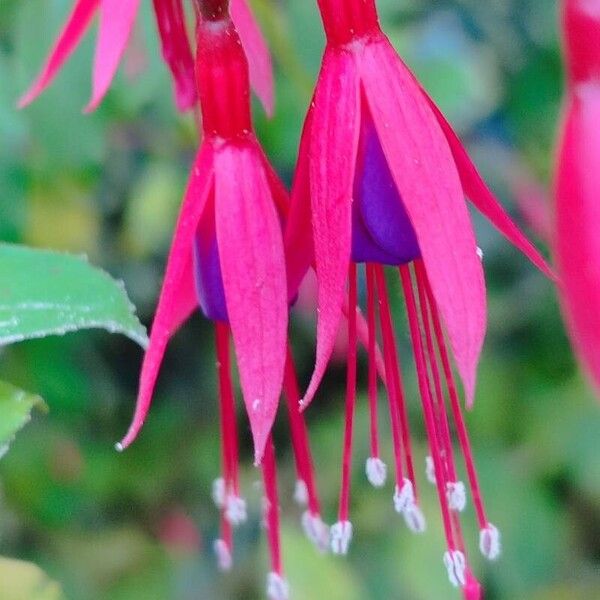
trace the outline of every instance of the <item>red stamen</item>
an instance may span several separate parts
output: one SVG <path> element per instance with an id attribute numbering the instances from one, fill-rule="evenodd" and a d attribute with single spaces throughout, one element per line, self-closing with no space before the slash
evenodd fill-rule
<path id="1" fill-rule="evenodd" d="M 320 515 L 320 504 L 315 483 L 314 470 L 306 426 L 303 416 L 300 411 L 300 400 L 301 400 L 291 348 L 288 345 L 283 387 L 287 403 L 292 441 L 298 479 L 305 483 L 308 496 L 308 508 L 313 515 Z"/>
<path id="2" fill-rule="evenodd" d="M 376 349 L 376 301 L 375 278 L 372 266 L 366 264 L 367 296 L 367 313 L 368 335 L 368 394 L 370 414 L 370 427 L 371 457 L 379 459 L 380 451 L 378 429 L 378 405 L 377 382 Z"/>
<path id="3" fill-rule="evenodd" d="M 392 400 L 396 407 L 397 415 L 396 420 L 399 416 L 400 427 L 408 477 L 413 484 L 414 494 L 417 499 L 418 494 L 414 468 L 410 430 L 407 408 L 400 371 L 400 363 L 397 351 L 386 282 L 383 268 L 379 265 L 374 266 L 377 283 L 380 308 L 380 321 L 386 354 L 389 358 L 389 368 L 391 372 L 391 377 L 386 377 L 389 383 L 388 392 L 394 389 Z M 391 415 L 393 427 L 395 417 Z"/>
<path id="4" fill-rule="evenodd" d="M 233 532 L 231 522 L 225 517 L 225 510 L 222 510 L 221 517 L 221 538 L 214 541 L 214 549 L 219 569 L 222 571 L 229 571 L 233 564 Z"/>
<path id="5" fill-rule="evenodd" d="M 223 473 L 226 484 L 226 492 L 239 494 L 238 457 L 238 450 L 236 416 L 234 393 L 231 377 L 229 337 L 229 326 L 218 321 L 215 325 L 216 337 L 217 365 L 219 383 L 220 417 L 222 449 Z"/>
<path id="6" fill-rule="evenodd" d="M 407 265 L 399 266 L 400 277 L 404 293 L 408 320 L 417 374 L 427 433 L 432 456 L 435 465 L 436 481 L 444 528 L 448 546 L 450 553 L 456 549 L 453 533 L 451 517 L 447 501 L 444 476 L 445 471 L 438 444 L 438 436 L 436 430 L 435 418 L 429 386 L 427 370 L 419 325 L 415 298 L 413 293 L 411 277 Z"/>
<path id="7" fill-rule="evenodd" d="M 356 312 L 357 306 L 357 271 L 355 263 L 351 263 L 349 270 L 349 283 L 348 296 L 349 300 L 348 323 L 347 383 L 346 392 L 346 408 L 342 471 L 342 479 L 339 504 L 339 521 L 343 523 L 349 521 L 349 506 L 352 458 L 353 428 L 356 394 L 356 367 L 357 347 Z"/>
<path id="8" fill-rule="evenodd" d="M 445 463 L 449 480 L 454 483 L 458 482 L 448 419 L 436 353 L 431 330 L 430 312 L 433 308 L 428 301 L 425 285 L 426 277 L 422 263 L 418 261 L 415 265 L 415 270 L 421 317 L 426 343 L 430 371 L 434 384 L 434 409 L 436 414 L 437 428 L 439 434 L 439 442 L 442 448 L 442 457 Z"/>
<path id="9" fill-rule="evenodd" d="M 279 516 L 279 509 L 276 474 L 276 466 L 274 445 L 271 437 L 269 437 L 265 449 L 262 465 L 263 481 L 266 501 L 265 514 L 265 521 L 270 554 L 272 572 L 282 575 L 282 567 L 280 543 Z"/>
<path id="10" fill-rule="evenodd" d="M 448 353 L 446 346 L 439 316 L 429 282 L 425 276 L 426 290 L 433 322 L 435 335 L 440 355 L 455 424 L 459 441 L 464 459 L 470 486 L 472 498 L 480 529 L 484 529 L 488 524 L 480 489 L 467 429 L 464 421 Z"/>

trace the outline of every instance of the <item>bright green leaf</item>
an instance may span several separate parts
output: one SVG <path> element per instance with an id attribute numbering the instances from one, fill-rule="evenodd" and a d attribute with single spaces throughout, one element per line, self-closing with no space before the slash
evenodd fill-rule
<path id="1" fill-rule="evenodd" d="M 9 445 L 17 432 L 25 426 L 30 421 L 32 409 L 37 408 L 46 411 L 47 407 L 41 397 L 31 394 L 0 380 L 0 458 L 4 455 L 8 449 Z"/>
<path id="2" fill-rule="evenodd" d="M 136 316 L 134 307 L 128 299 L 122 283 L 114 280 L 104 272 L 90 265 L 84 257 L 0 243 L 0 345 L 51 335 L 60 335 L 81 329 L 102 328 L 114 333 L 121 333 L 145 347 L 147 343 L 146 333 Z"/>

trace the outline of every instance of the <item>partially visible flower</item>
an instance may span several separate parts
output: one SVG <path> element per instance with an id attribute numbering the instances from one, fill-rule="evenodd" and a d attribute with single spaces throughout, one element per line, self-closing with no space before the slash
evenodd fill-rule
<path id="1" fill-rule="evenodd" d="M 558 157 L 555 192 L 556 196 L 555 252 L 560 279 L 561 300 L 572 342 L 578 355 L 596 387 L 600 391 L 600 266 L 600 2 L 596 0 L 563 0 L 564 43 L 567 73 L 567 87 Z"/>
<path id="2" fill-rule="evenodd" d="M 551 274 L 544 260 L 508 217 L 482 180 L 454 132 L 397 55 L 379 27 L 374 0 L 318 0 L 328 40 L 320 75 L 303 131 L 286 235 L 288 254 L 288 285 L 294 290 L 314 258 L 318 282 L 317 356 L 314 373 L 302 403 L 306 406 L 312 400 L 330 359 L 346 298 L 348 305 L 348 337 L 346 415 L 338 521 L 331 529 L 331 550 L 345 555 L 354 532 L 349 517 L 349 501 L 356 376 L 357 330 L 357 264 L 365 262 L 369 337 L 369 396 L 371 411 L 371 455 L 366 465 L 367 477 L 376 487 L 384 484 L 387 470 L 379 457 L 376 376 L 374 354 L 378 328 L 381 335 L 395 454 L 395 507 L 413 532 L 423 532 L 426 524 L 419 505 L 407 410 L 395 342 L 384 265 L 398 267 L 404 297 L 429 446 L 428 475 L 437 487 L 447 544 L 444 561 L 451 583 L 462 588 L 465 598 L 479 598 L 480 588 L 469 567 L 458 514 L 466 506 L 466 486 L 458 479 L 450 431 L 451 414 L 464 460 L 480 530 L 480 550 L 489 559 L 498 558 L 501 536 L 486 516 L 442 327 L 443 323 L 465 390 L 468 405 L 472 404 L 477 366 L 486 328 L 486 296 L 481 260 L 464 197 L 468 196 L 479 210 L 541 269 Z"/>
<path id="3" fill-rule="evenodd" d="M 126 448 L 136 437 L 148 413 L 157 376 L 169 339 L 198 306 L 215 327 L 221 433 L 222 474 L 213 484 L 212 497 L 221 511 L 222 532 L 214 547 L 220 567 L 226 570 L 232 565 L 233 529 L 247 518 L 246 503 L 241 494 L 238 470 L 238 441 L 236 409 L 230 357 L 230 337 L 234 347 L 244 402 L 254 440 L 255 462 L 263 467 L 264 517 L 271 555 L 268 596 L 274 600 L 287 598 L 287 584 L 283 576 L 279 534 L 279 512 L 274 449 L 271 432 L 282 390 L 287 399 L 292 443 L 297 467 L 296 501 L 306 507 L 301 521 L 308 537 L 321 549 L 328 545 L 328 529 L 321 520 L 306 429 L 298 407 L 300 399 L 291 354 L 287 347 L 288 303 L 282 228 L 288 207 L 287 194 L 260 147 L 252 128 L 248 64 L 234 25 L 227 11 L 227 0 L 197 0 L 199 18 L 197 28 L 196 67 L 197 92 L 202 113 L 202 142 L 194 163 L 173 239 L 147 351 L 143 360 L 137 404 L 131 427 L 117 449 Z"/>
<path id="4" fill-rule="evenodd" d="M 19 101 L 19 107 L 24 107 L 30 103 L 51 84 L 58 72 L 76 48 L 87 30 L 95 14 L 99 13 L 100 22 L 93 69 L 91 98 L 84 112 L 93 111 L 100 103 L 110 86 L 128 42 L 139 8 L 140 0 L 77 0 L 39 75 Z M 177 107 L 184 112 L 195 105 L 196 99 L 194 76 L 194 63 L 186 25 L 183 0 L 152 0 L 160 37 L 163 57 L 171 72 L 173 80 Z M 251 81 L 269 116 L 273 110 L 273 84 L 270 53 L 267 46 L 245 0 L 232 0 L 232 16 L 240 33 L 240 37 L 250 60 Z"/>

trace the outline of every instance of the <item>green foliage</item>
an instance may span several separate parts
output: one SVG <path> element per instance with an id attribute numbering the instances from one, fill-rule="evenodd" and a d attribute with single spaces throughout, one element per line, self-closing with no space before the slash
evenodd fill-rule
<path id="1" fill-rule="evenodd" d="M 89 265 L 85 258 L 11 245 L 1 244 L 0 249 L 0 339 L 1 345 L 49 335 L 62 335 L 71 331 L 92 328 L 102 328 L 114 333 L 122 333 L 143 346 L 147 343 L 145 330 L 135 315 L 133 305 L 129 302 L 122 284 L 111 279 L 106 273 Z"/>
<path id="2" fill-rule="evenodd" d="M 32 411 L 35 409 L 47 410 L 45 403 L 39 396 L 28 393 L 0 380 L 0 414 L 2 418 L 0 421 L 0 458 L 2 458 L 6 453 L 17 432 L 23 428 L 30 421 Z"/>

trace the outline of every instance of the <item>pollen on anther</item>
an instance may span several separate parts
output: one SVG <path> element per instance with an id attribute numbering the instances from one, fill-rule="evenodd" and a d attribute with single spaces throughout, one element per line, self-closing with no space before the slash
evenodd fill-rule
<path id="1" fill-rule="evenodd" d="M 289 584 L 280 574 L 273 572 L 269 572 L 267 579 L 267 598 L 270 600 L 288 600 L 289 596 Z"/>
<path id="2" fill-rule="evenodd" d="M 464 483 L 460 481 L 446 483 L 446 492 L 449 508 L 454 511 L 461 512 L 466 508 L 466 491 Z"/>
<path id="3" fill-rule="evenodd" d="M 421 509 L 415 502 L 403 511 L 403 517 L 406 525 L 411 532 L 417 534 L 425 533 L 427 527 L 425 518 Z"/>
<path id="4" fill-rule="evenodd" d="M 247 520 L 247 512 L 245 499 L 231 494 L 227 496 L 225 503 L 225 517 L 233 526 L 237 526 Z"/>
<path id="5" fill-rule="evenodd" d="M 444 552 L 443 561 L 448 573 L 448 577 L 451 583 L 455 587 L 463 587 L 466 583 L 466 560 L 464 555 L 461 551 L 455 550 Z"/>
<path id="6" fill-rule="evenodd" d="M 294 491 L 293 497 L 295 502 L 300 506 L 307 506 L 309 498 L 308 493 L 308 489 L 306 483 L 300 479 L 296 481 Z"/>
<path id="7" fill-rule="evenodd" d="M 330 527 L 330 539 L 332 552 L 337 555 L 346 555 L 348 552 L 353 532 L 353 528 L 350 521 L 339 521 Z"/>
<path id="8" fill-rule="evenodd" d="M 217 508 L 223 508 L 225 501 L 225 482 L 223 478 L 219 477 L 213 481 L 212 486 L 212 493 L 211 491 L 212 498 Z"/>
<path id="9" fill-rule="evenodd" d="M 373 487 L 379 488 L 385 485 L 387 474 L 387 465 L 379 458 L 375 457 L 371 457 L 366 460 L 365 468 L 367 479 Z"/>
<path id="10" fill-rule="evenodd" d="M 329 550 L 330 544 L 330 532 L 329 528 L 322 520 L 318 514 L 313 514 L 308 510 L 303 513 L 301 521 L 304 532 L 307 537 L 321 553 L 325 553 Z"/>
<path id="11" fill-rule="evenodd" d="M 229 547 L 223 539 L 216 539 L 213 544 L 213 548 L 217 561 L 218 568 L 222 571 L 227 571 L 231 570 L 233 563 L 232 556 Z"/>
<path id="12" fill-rule="evenodd" d="M 408 478 L 404 478 L 401 486 L 396 485 L 393 498 L 395 511 L 399 513 L 404 513 L 405 510 L 415 503 L 414 491 L 412 483 Z"/>
<path id="13" fill-rule="evenodd" d="M 429 483 L 435 485 L 436 483 L 435 469 L 434 462 L 431 456 L 427 456 L 425 459 L 426 467 L 426 477 Z"/>
<path id="14" fill-rule="evenodd" d="M 488 523 L 480 532 L 480 542 L 479 546 L 482 554 L 487 559 L 492 561 L 497 559 L 501 553 L 501 538 L 499 530 L 492 524 Z"/>

